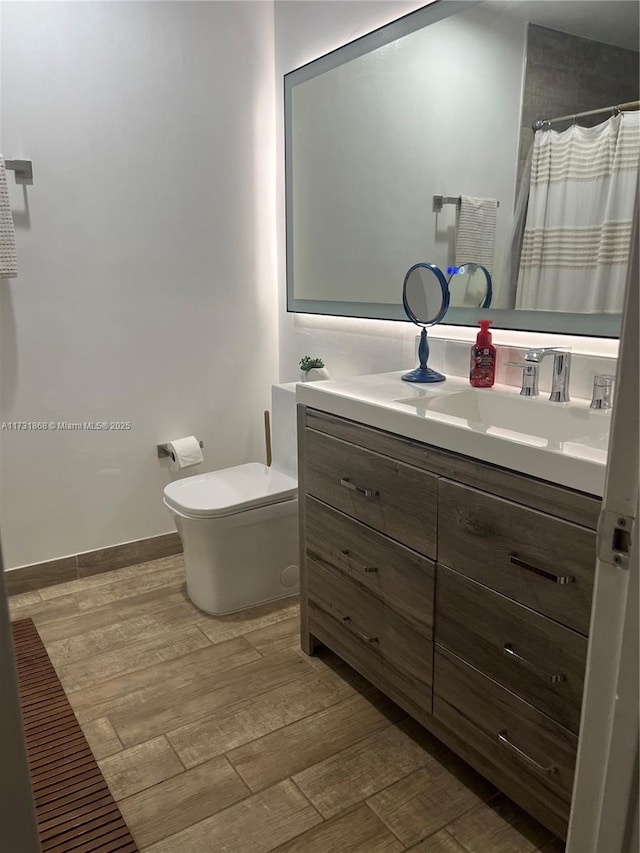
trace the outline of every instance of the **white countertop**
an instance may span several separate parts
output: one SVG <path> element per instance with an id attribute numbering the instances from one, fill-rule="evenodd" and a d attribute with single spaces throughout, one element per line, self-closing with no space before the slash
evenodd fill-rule
<path id="1" fill-rule="evenodd" d="M 543 392 L 538 398 L 520 398 L 519 389 L 497 384 L 491 389 L 471 389 L 468 380 L 450 376 L 442 383 L 418 384 L 401 381 L 402 372 L 389 373 L 297 384 L 296 401 L 310 407 L 477 459 L 597 496 L 603 495 L 611 412 L 589 409 L 589 401 L 573 400 L 569 403 L 551 403 Z M 473 409 L 471 417 L 462 416 Z"/>

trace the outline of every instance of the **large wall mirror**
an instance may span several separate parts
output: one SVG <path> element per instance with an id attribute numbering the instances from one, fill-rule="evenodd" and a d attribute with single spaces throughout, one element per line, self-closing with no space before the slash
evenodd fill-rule
<path id="1" fill-rule="evenodd" d="M 494 327 L 612 337 L 618 337 L 638 170 L 638 5 L 636 0 L 484 0 L 439 0 L 284 76 L 287 228 L 287 294 L 289 311 L 403 320 L 402 283 L 406 271 L 417 262 L 434 263 L 445 272 L 464 262 L 490 266 L 493 286 L 492 308 L 480 310 L 453 293 L 445 324 L 474 325 L 479 315 L 492 318 Z M 550 119 L 533 131 L 533 123 Z"/>

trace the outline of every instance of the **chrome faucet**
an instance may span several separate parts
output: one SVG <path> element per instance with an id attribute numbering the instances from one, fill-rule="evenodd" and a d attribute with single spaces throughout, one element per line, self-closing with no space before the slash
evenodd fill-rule
<path id="1" fill-rule="evenodd" d="M 567 402 L 570 400 L 569 393 L 569 385 L 571 361 L 571 354 L 567 349 L 551 348 L 542 348 L 538 349 L 532 349 L 525 353 L 524 358 L 525 362 L 540 364 L 547 355 L 554 355 L 552 378 L 552 385 L 549 400 L 556 402 Z"/>

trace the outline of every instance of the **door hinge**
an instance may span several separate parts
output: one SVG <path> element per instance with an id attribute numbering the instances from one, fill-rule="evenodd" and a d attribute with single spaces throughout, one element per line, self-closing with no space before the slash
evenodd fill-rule
<path id="1" fill-rule="evenodd" d="M 597 554 L 599 560 L 623 569 L 628 569 L 635 519 L 630 516 L 623 516 L 616 512 L 608 510 L 602 510 L 599 517 L 597 535 Z"/>

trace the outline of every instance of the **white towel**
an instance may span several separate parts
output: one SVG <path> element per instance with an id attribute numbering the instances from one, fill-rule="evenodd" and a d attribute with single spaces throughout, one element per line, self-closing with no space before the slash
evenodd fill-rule
<path id="1" fill-rule="evenodd" d="M 490 199 L 462 196 L 456 211 L 456 266 L 471 262 L 481 264 L 491 273 L 493 266 L 496 231 L 496 217 L 498 204 L 495 199 Z"/>
<path id="2" fill-rule="evenodd" d="M 17 277 L 17 257 L 14 225 L 11 211 L 4 160 L 0 157 L 0 278 L 12 278 Z"/>

